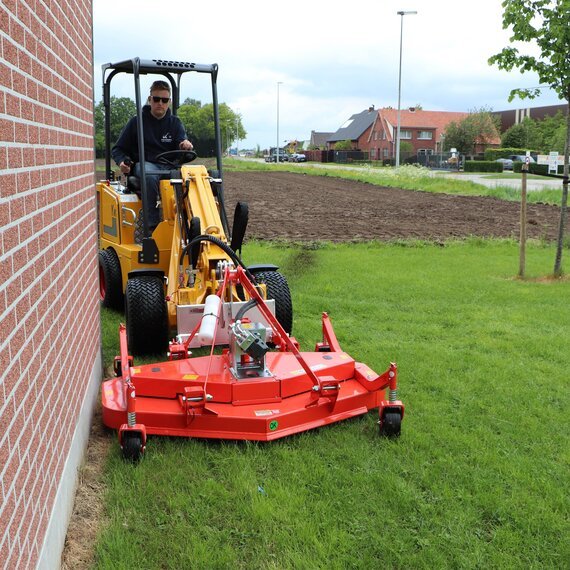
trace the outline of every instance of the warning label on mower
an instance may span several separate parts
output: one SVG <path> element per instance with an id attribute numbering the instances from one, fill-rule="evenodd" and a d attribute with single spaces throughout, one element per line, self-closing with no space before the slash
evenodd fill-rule
<path id="1" fill-rule="evenodd" d="M 269 416 L 275 414 L 279 414 L 279 410 L 257 410 L 254 412 L 256 416 Z"/>

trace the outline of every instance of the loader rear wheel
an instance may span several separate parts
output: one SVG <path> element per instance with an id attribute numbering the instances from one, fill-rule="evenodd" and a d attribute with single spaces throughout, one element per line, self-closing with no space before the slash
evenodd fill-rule
<path id="1" fill-rule="evenodd" d="M 383 416 L 380 422 L 380 435 L 384 437 L 399 437 L 401 430 L 401 416 L 398 412 L 394 412 L 388 411 Z"/>
<path id="2" fill-rule="evenodd" d="M 277 271 L 263 271 L 254 274 L 256 281 L 261 284 L 262 283 L 266 285 L 267 293 L 267 298 L 275 300 L 275 314 L 277 319 L 287 334 L 291 334 L 293 321 L 293 312 L 291 296 L 288 284 L 284 276 Z"/>
<path id="3" fill-rule="evenodd" d="M 98 258 L 99 260 L 99 280 L 100 298 L 101 304 L 105 307 L 118 310 L 122 310 L 124 301 L 124 297 L 122 289 L 122 278 L 120 262 L 115 250 L 109 249 L 99 250 Z"/>
<path id="4" fill-rule="evenodd" d="M 168 344 L 168 327 L 167 308 L 165 299 L 163 282 L 161 278 L 152 276 L 139 276 L 128 279 L 125 297 L 125 310 L 129 353 L 138 355 L 149 354 L 157 354 L 166 351 Z"/>
<path id="5" fill-rule="evenodd" d="M 139 461 L 141 457 L 143 452 L 142 443 L 142 436 L 138 433 L 127 433 L 129 432 L 123 434 L 122 451 L 122 455 L 124 460 L 135 463 Z"/>

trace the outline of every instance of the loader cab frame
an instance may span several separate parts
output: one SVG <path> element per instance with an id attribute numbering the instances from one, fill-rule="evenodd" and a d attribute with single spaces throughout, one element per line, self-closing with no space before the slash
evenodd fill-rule
<path id="1" fill-rule="evenodd" d="M 225 231 L 229 236 L 229 226 L 225 209 L 223 183 L 222 155 L 217 86 L 218 64 L 199 64 L 187 62 L 171 61 L 156 59 L 144 60 L 137 57 L 116 63 L 102 64 L 103 84 L 103 101 L 105 112 L 104 126 L 105 130 L 105 171 L 107 179 L 113 179 L 114 175 L 111 166 L 111 126 L 110 122 L 111 112 L 111 82 L 118 75 L 124 73 L 132 75 L 134 80 L 139 159 L 141 196 L 143 212 L 143 231 L 142 248 L 139 258 L 141 263 L 151 263 L 158 258 L 158 248 L 152 236 L 148 222 L 148 211 L 150 207 L 148 203 L 146 188 L 147 184 L 146 173 L 143 122 L 142 109 L 144 105 L 140 88 L 140 76 L 150 74 L 159 75 L 168 81 L 171 87 L 172 99 L 171 112 L 176 116 L 180 103 L 180 87 L 182 76 L 188 72 L 202 73 L 210 75 L 215 129 L 215 148 L 217 172 L 216 177 L 219 181 L 217 185 L 217 197 L 219 201 L 222 222 Z"/>

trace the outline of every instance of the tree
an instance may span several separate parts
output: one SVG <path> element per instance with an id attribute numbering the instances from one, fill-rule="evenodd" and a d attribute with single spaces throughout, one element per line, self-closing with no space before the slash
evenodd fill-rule
<path id="1" fill-rule="evenodd" d="M 477 146 L 483 147 L 498 140 L 499 134 L 497 120 L 491 113 L 490 109 L 483 108 L 471 110 L 467 117 L 459 121 L 453 121 L 447 125 L 445 133 L 445 149 L 456 148 L 459 153 L 474 156 L 477 152 Z"/>
<path id="2" fill-rule="evenodd" d="M 136 114 L 136 105 L 129 97 L 119 97 L 112 96 L 110 99 L 110 146 L 113 146 L 118 139 L 121 132 L 128 120 Z M 99 159 L 104 156 L 104 150 L 105 132 L 104 128 L 105 114 L 105 108 L 102 100 L 95 107 L 94 111 L 95 125 L 95 145 L 96 155 Z"/>
<path id="3" fill-rule="evenodd" d="M 334 148 L 336 150 L 348 151 L 353 149 L 352 141 L 348 139 L 336 142 Z"/>
<path id="4" fill-rule="evenodd" d="M 190 99 L 186 99 L 184 103 L 178 110 L 178 115 L 182 122 L 190 139 L 193 143 L 198 154 L 203 157 L 215 155 L 215 130 L 212 104 L 202 105 L 200 101 Z M 218 108 L 219 113 L 221 142 L 222 149 L 228 148 L 234 141 L 244 139 L 247 135 L 241 121 L 241 116 L 233 111 L 227 104 L 221 103 Z"/>
<path id="5" fill-rule="evenodd" d="M 400 144 L 400 163 L 404 163 L 406 159 L 409 159 L 412 154 L 413 154 L 414 148 L 412 143 L 408 141 L 401 141 Z"/>
<path id="6" fill-rule="evenodd" d="M 501 136 L 501 143 L 503 147 L 512 148 L 516 148 L 532 150 L 545 150 L 544 138 L 538 126 L 538 122 L 527 117 L 525 117 L 522 122 L 512 126 Z"/>
<path id="7" fill-rule="evenodd" d="M 540 133 L 542 140 L 542 149 L 546 152 L 553 151 L 557 151 L 562 155 L 564 152 L 564 147 L 566 131 L 566 118 L 559 110 L 555 116 L 546 116 L 543 120 L 535 122 Z"/>
<path id="8" fill-rule="evenodd" d="M 512 28 L 511 42 L 526 42 L 533 54 L 538 47 L 538 55 L 522 54 L 517 47 L 510 45 L 488 59 L 489 64 L 495 64 L 500 68 L 510 72 L 514 67 L 523 72 L 531 71 L 537 74 L 541 85 L 548 86 L 561 98 L 567 102 L 566 119 L 566 133 L 564 149 L 564 164 L 560 219 L 554 270 L 555 277 L 562 276 L 562 255 L 564 236 L 564 229 L 567 213 L 570 139 L 570 30 L 569 24 L 570 12 L 569 0 L 503 0 L 503 29 Z M 510 91 L 509 102 L 518 96 L 522 99 L 538 97 L 541 88 L 517 88 Z"/>

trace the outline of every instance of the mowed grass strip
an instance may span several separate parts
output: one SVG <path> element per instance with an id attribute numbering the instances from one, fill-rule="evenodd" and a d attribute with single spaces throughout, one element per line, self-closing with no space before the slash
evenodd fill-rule
<path id="1" fill-rule="evenodd" d="M 123 462 L 116 443 L 107 461 L 106 525 L 95 550 L 98 568 L 562 568 L 570 561 L 568 512 L 569 434 L 568 354 L 570 281 L 540 279 L 550 271 L 553 247 L 530 243 L 527 252 L 528 281 L 515 280 L 519 252 L 515 242 L 474 240 L 437 245 L 418 242 L 294 246 L 248 243 L 244 248 L 246 262 L 276 262 L 288 278 L 295 303 L 294 333 L 303 348 L 311 350 L 320 336 L 320 312 L 329 312 L 343 350 L 381 372 L 394 360 L 399 366 L 400 396 L 407 408 L 399 441 L 378 438 L 375 413 L 267 444 L 150 437 L 145 457 L 136 467 Z M 104 311 L 105 337 L 121 318 L 118 314 Z M 115 353 L 105 341 L 105 359 L 109 363 Z"/>
<path id="2" fill-rule="evenodd" d="M 521 201 L 521 189 L 508 186 L 489 187 L 471 181 L 452 178 L 440 173 L 433 172 L 426 168 L 409 165 L 402 166 L 398 169 L 390 167 L 359 167 L 347 168 L 342 165 L 331 164 L 317 165 L 313 163 L 285 163 L 277 165 L 245 160 L 225 159 L 224 163 L 228 170 L 245 171 L 252 170 L 274 172 L 282 171 L 320 176 L 325 176 L 364 182 L 369 184 L 409 190 L 456 195 L 492 197 L 509 201 Z M 552 188 L 530 191 L 527 195 L 527 203 L 540 203 L 561 206 L 562 184 L 560 180 L 552 179 Z"/>

